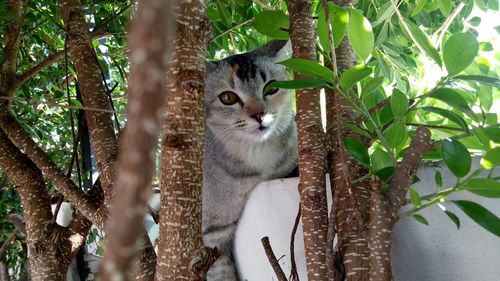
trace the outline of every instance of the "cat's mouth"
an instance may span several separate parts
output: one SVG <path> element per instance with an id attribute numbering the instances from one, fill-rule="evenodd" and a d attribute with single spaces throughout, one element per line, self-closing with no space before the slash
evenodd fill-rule
<path id="1" fill-rule="evenodd" d="M 264 131 L 270 128 L 265 126 L 264 127 L 261 123 L 258 128 L 257 129 L 257 130 Z"/>

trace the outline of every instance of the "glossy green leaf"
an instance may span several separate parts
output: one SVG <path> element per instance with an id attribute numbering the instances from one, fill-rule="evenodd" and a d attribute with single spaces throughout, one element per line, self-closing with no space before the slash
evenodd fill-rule
<path id="1" fill-rule="evenodd" d="M 498 88 L 500 88 L 500 79 L 495 77 L 490 76 L 478 75 L 459 75 L 454 77 L 454 79 L 458 79 L 466 81 L 471 81 L 490 86 Z"/>
<path id="2" fill-rule="evenodd" d="M 473 120 L 477 120 L 477 116 L 470 108 L 467 102 L 462 95 L 453 89 L 449 88 L 439 88 L 430 93 L 429 97 L 437 99 L 466 114 Z"/>
<path id="3" fill-rule="evenodd" d="M 445 214 L 449 217 L 452 222 L 456 225 L 457 229 L 460 229 L 460 219 L 452 212 L 448 210 L 444 210 Z"/>
<path id="4" fill-rule="evenodd" d="M 473 178 L 462 184 L 462 188 L 472 193 L 485 197 L 496 198 L 500 198 L 500 182 L 490 178 Z"/>
<path id="5" fill-rule="evenodd" d="M 481 160 L 481 165 L 486 169 L 490 169 L 497 166 L 500 166 L 500 147 L 497 147 L 487 150 L 485 154 Z"/>
<path id="6" fill-rule="evenodd" d="M 215 3 L 217 3 L 217 8 L 219 16 L 223 22 L 225 26 L 231 26 L 232 20 L 231 13 L 227 5 L 226 5 L 221 1 L 219 0 Z"/>
<path id="7" fill-rule="evenodd" d="M 440 171 L 438 170 L 436 170 L 434 178 L 435 178 L 435 182 L 438 187 L 442 187 L 442 175 Z"/>
<path id="8" fill-rule="evenodd" d="M 393 124 L 383 133 L 384 138 L 389 145 L 393 148 L 395 148 L 402 144 L 405 141 L 406 137 L 406 127 L 404 123 L 405 122 L 397 122 Z"/>
<path id="9" fill-rule="evenodd" d="M 483 128 L 482 127 L 483 131 L 489 139 L 496 143 L 500 143 L 500 127 L 485 127 L 487 128 Z"/>
<path id="10" fill-rule="evenodd" d="M 413 217 L 413 218 L 419 222 L 425 225 L 429 225 L 428 221 L 421 215 L 417 214 L 415 214 L 411 216 Z"/>
<path id="11" fill-rule="evenodd" d="M 386 167 L 393 166 L 393 163 L 388 153 L 384 151 L 379 148 L 376 148 L 372 154 L 371 157 L 371 161 L 373 169 L 376 172 L 381 170 Z"/>
<path id="12" fill-rule="evenodd" d="M 473 62 L 478 53 L 479 49 L 479 44 L 475 36 L 471 33 L 459 33 L 451 36 L 445 43 L 443 47 L 443 56 L 445 65 L 447 69 L 449 74 L 457 74 L 464 70 L 468 66 Z"/>
<path id="13" fill-rule="evenodd" d="M 422 50 L 426 53 L 425 54 L 431 58 L 440 66 L 442 65 L 442 61 L 440 56 L 439 54 L 425 33 L 416 25 L 412 22 L 408 20 L 404 20 L 409 29 L 409 31 L 412 35 L 412 36 L 415 41 L 414 43 Z"/>
<path id="14" fill-rule="evenodd" d="M 362 87 L 362 96 L 364 96 L 370 93 L 380 87 L 385 79 L 385 77 L 377 76 L 379 77 L 367 77 L 365 82 Z"/>
<path id="15" fill-rule="evenodd" d="M 473 220 L 485 229 L 497 236 L 500 237 L 500 219 L 494 214 L 482 206 L 474 202 L 465 200 L 457 200 L 452 202 L 460 208 L 467 215 Z"/>
<path id="16" fill-rule="evenodd" d="M 423 9 L 427 2 L 427 0 L 418 0 L 417 4 L 412 12 L 411 17 L 413 17 L 420 13 L 421 10 Z"/>
<path id="17" fill-rule="evenodd" d="M 443 117 L 448 119 L 461 127 L 464 131 L 468 132 L 468 126 L 464 119 L 457 114 L 451 111 L 435 107 L 427 106 L 429 107 L 422 107 L 423 110 L 427 112 L 432 112 L 442 116 Z"/>
<path id="18" fill-rule="evenodd" d="M 330 85 L 326 82 L 322 80 L 314 79 L 310 79 L 312 80 L 291 80 L 279 81 L 275 81 L 266 86 L 264 90 L 265 93 L 268 89 L 276 88 L 289 89 L 316 88 L 323 88 L 328 86 Z"/>
<path id="19" fill-rule="evenodd" d="M 279 63 L 293 70 L 301 73 L 312 78 L 323 80 L 327 82 L 333 81 L 334 74 L 333 71 L 316 62 L 310 60 L 304 59 L 299 59 L 291 58 L 293 59 L 288 59 Z"/>
<path id="20" fill-rule="evenodd" d="M 349 123 L 343 122 L 342 124 L 343 128 L 347 129 L 353 132 L 366 137 L 369 139 L 370 139 L 374 138 L 365 130 L 356 125 Z"/>
<path id="21" fill-rule="evenodd" d="M 358 82 L 364 79 L 370 75 L 372 71 L 372 69 L 364 65 L 356 65 L 344 71 L 340 77 L 340 83 L 343 89 L 347 90 L 349 89 Z"/>
<path id="22" fill-rule="evenodd" d="M 347 152 L 355 159 L 361 163 L 365 164 L 366 165 L 370 165 L 370 159 L 367 148 L 357 139 L 352 137 L 345 137 L 344 140 L 344 145 Z"/>
<path id="23" fill-rule="evenodd" d="M 349 14 L 346 9 L 337 6 L 332 3 L 328 3 L 330 20 L 331 26 L 334 45 L 336 48 L 340 43 L 345 35 L 349 18 Z M 323 49 L 329 52 L 330 48 L 330 41 L 328 33 L 328 28 L 326 24 L 325 14 L 323 9 L 321 9 L 318 16 L 317 25 L 317 31 L 319 38 L 320 43 Z"/>
<path id="24" fill-rule="evenodd" d="M 441 12 L 445 17 L 448 17 L 450 15 L 451 9 L 451 0 L 436 0 L 436 1 Z"/>
<path id="25" fill-rule="evenodd" d="M 421 206 L 421 199 L 419 194 L 415 189 L 411 188 L 409 189 L 410 199 L 411 201 L 415 208 Z"/>
<path id="26" fill-rule="evenodd" d="M 386 167 L 380 170 L 375 173 L 377 177 L 378 177 L 383 181 L 388 183 L 394 173 L 395 169 L 394 166 L 388 166 L 390 167 Z"/>
<path id="27" fill-rule="evenodd" d="M 457 177 L 464 177 L 470 171 L 471 167 L 472 160 L 469 152 L 463 144 L 456 140 L 448 139 L 444 139 L 441 144 L 441 154 L 442 158 L 446 165 L 453 174 Z"/>
<path id="28" fill-rule="evenodd" d="M 264 11 L 258 14 L 254 19 L 252 23 L 254 28 L 259 32 L 263 34 L 271 37 L 276 39 L 285 40 L 289 38 L 289 31 L 288 33 L 289 25 L 289 19 L 287 15 L 279 10 L 274 11 Z"/>
<path id="29" fill-rule="evenodd" d="M 391 109 L 395 118 L 398 118 L 404 115 L 408 109 L 409 105 L 408 99 L 406 95 L 402 92 L 397 89 L 394 89 L 394 90 L 391 97 Z"/>
<path id="30" fill-rule="evenodd" d="M 353 48 L 362 60 L 366 60 L 373 48 L 374 44 L 374 37 L 371 24 L 363 15 L 353 10 L 350 10 L 348 23 L 347 30 L 350 42 Z"/>

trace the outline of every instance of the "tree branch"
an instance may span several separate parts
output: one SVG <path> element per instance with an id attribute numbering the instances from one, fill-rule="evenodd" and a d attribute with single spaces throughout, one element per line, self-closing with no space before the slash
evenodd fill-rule
<path id="1" fill-rule="evenodd" d="M 13 229 L 12 231 L 2 245 L 1 244 L 0 251 L 0 260 L 6 251 L 8 247 L 15 239 L 18 233 L 18 231 L 17 229 Z"/>
<path id="2" fill-rule="evenodd" d="M 3 50 L 3 61 L 0 68 L 0 92 L 3 92 L 3 95 L 10 95 L 11 84 L 14 83 L 17 64 L 17 58 L 19 50 L 22 20 L 21 17 L 21 0 L 11 0 L 7 2 L 7 10 L 14 15 L 18 17 L 17 19 L 13 20 L 6 25 L 5 34 L 5 46 Z"/>
<path id="3" fill-rule="evenodd" d="M 262 244 L 264 248 L 266 255 L 279 281 L 287 281 L 287 278 L 279 264 L 279 263 L 271 247 L 269 240 L 270 239 L 266 236 L 261 239 Z"/>
<path id="4" fill-rule="evenodd" d="M 135 271 L 132 265 L 138 252 L 137 246 L 138 240 L 145 231 L 140 227 L 129 227 L 133 225 L 142 225 L 148 199 L 151 192 L 150 185 L 154 171 L 154 157 L 157 147 L 162 109 L 162 105 L 166 96 L 166 86 L 165 75 L 170 54 L 170 41 L 173 36 L 173 13 L 171 1 L 154 0 L 154 1 L 140 2 L 137 12 L 130 29 L 129 44 L 131 51 L 131 70 L 129 86 L 129 100 L 127 129 L 120 140 L 120 148 L 115 185 L 120 192 L 114 198 L 110 218 L 107 224 L 108 236 L 108 241 L 104 255 L 103 265 L 101 269 L 101 280 L 116 280 L 117 276 L 122 280 L 132 280 Z M 129 210 L 143 210 L 129 212 Z M 161 26 L 160 33 L 157 28 Z"/>
<path id="5" fill-rule="evenodd" d="M 99 206 L 94 202 L 90 201 L 87 195 L 81 190 L 68 178 L 62 172 L 52 161 L 44 151 L 40 149 L 36 143 L 32 139 L 9 113 L 4 109 L 0 108 L 0 126 L 7 135 L 16 145 L 18 150 L 22 150 L 35 164 L 42 172 L 67 199 L 80 211 L 95 224 L 100 227 L 104 227 L 104 222 L 107 215 L 105 209 L 101 210 Z"/>

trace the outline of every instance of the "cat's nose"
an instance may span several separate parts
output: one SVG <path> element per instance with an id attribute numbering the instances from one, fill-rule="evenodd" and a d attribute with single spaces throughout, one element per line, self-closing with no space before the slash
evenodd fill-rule
<path id="1" fill-rule="evenodd" d="M 255 119 L 260 123 L 262 123 L 262 119 L 265 114 L 265 112 L 259 112 L 261 113 L 256 113 L 251 116 L 251 117 Z"/>

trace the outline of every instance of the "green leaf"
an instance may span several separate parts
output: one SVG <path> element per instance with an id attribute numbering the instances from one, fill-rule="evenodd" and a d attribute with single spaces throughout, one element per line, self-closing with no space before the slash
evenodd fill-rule
<path id="1" fill-rule="evenodd" d="M 411 216 L 413 217 L 413 218 L 419 222 L 425 225 L 429 225 L 428 221 L 421 215 L 417 214 L 415 214 Z"/>
<path id="2" fill-rule="evenodd" d="M 419 0 L 411 15 L 411 17 L 413 17 L 417 15 L 424 7 L 427 2 L 427 0 Z"/>
<path id="3" fill-rule="evenodd" d="M 274 88 L 291 89 L 313 88 L 321 88 L 329 86 L 329 84 L 322 80 L 312 79 L 310 80 L 291 80 L 279 81 L 275 81 L 266 86 L 265 90 L 264 88 L 264 92 L 265 92 L 270 89 Z"/>
<path id="4" fill-rule="evenodd" d="M 339 45 L 345 35 L 347 24 L 349 19 L 349 15 L 346 9 L 337 6 L 332 3 L 328 3 L 330 20 L 334 45 L 336 47 Z M 318 16 L 317 26 L 317 30 L 319 38 L 320 43 L 323 49 L 329 53 L 330 47 L 330 43 L 326 21 L 324 11 L 322 8 Z"/>
<path id="5" fill-rule="evenodd" d="M 442 65 L 442 61 L 440 56 L 439 54 L 425 33 L 416 25 L 412 22 L 408 20 L 405 20 L 406 25 L 407 24 L 409 31 L 412 35 L 415 41 L 414 42 L 418 47 L 420 49 L 424 51 L 426 55 L 433 59 L 440 67 Z"/>
<path id="6" fill-rule="evenodd" d="M 342 125 L 342 127 L 360 135 L 362 135 L 370 139 L 374 138 L 365 130 L 361 128 L 356 125 L 349 123 L 343 122 Z"/>
<path id="7" fill-rule="evenodd" d="M 483 128 L 482 127 L 483 131 L 489 139 L 496 143 L 500 143 L 500 128 L 498 127 L 485 127 L 487 128 Z"/>
<path id="8" fill-rule="evenodd" d="M 485 229 L 497 236 L 500 237 L 500 219 L 494 214 L 482 206 L 474 202 L 465 200 L 457 200 L 452 202 L 460 208 L 467 215 L 473 220 Z"/>
<path id="9" fill-rule="evenodd" d="M 362 89 L 362 96 L 364 96 L 370 93 L 380 87 L 385 79 L 385 77 L 377 76 L 379 77 L 367 77 L 366 81 L 367 82 L 363 84 Z"/>
<path id="10" fill-rule="evenodd" d="M 489 178 L 474 178 L 462 184 L 462 188 L 470 192 L 484 197 L 495 198 L 500 198 L 500 183 L 493 179 Z"/>
<path id="11" fill-rule="evenodd" d="M 382 181 L 387 182 L 389 181 L 394 173 L 395 169 L 394 166 L 388 166 L 390 167 L 386 167 L 380 170 L 375 173 L 377 177 L 379 177 Z"/>
<path id="12" fill-rule="evenodd" d="M 409 105 L 408 99 L 405 94 L 398 90 L 399 89 L 394 89 L 394 90 L 391 97 L 391 109 L 395 118 L 398 118 L 404 115 L 408 109 Z"/>
<path id="13" fill-rule="evenodd" d="M 438 170 L 436 170 L 435 175 L 435 182 L 438 187 L 442 187 L 442 175 L 440 171 Z"/>
<path id="14" fill-rule="evenodd" d="M 459 33 L 451 36 L 445 43 L 443 47 L 443 56 L 445 65 L 447 70 L 450 75 L 457 74 L 459 73 L 472 63 L 477 55 L 479 50 L 479 44 L 475 36 L 471 33 Z"/>
<path id="15" fill-rule="evenodd" d="M 440 100 L 440 101 L 444 102 L 454 108 L 468 115 L 472 119 L 477 121 L 477 116 L 470 108 L 467 102 L 462 95 L 453 89 L 449 88 L 438 88 L 430 93 L 429 97 Z"/>
<path id="16" fill-rule="evenodd" d="M 289 38 L 289 32 L 288 34 L 289 24 L 289 19 L 287 15 L 279 10 L 274 11 L 264 11 L 258 14 L 254 19 L 252 23 L 253 26 L 258 32 L 276 39 L 285 40 Z"/>
<path id="17" fill-rule="evenodd" d="M 495 147 L 495 148 L 488 150 L 487 150 L 485 154 L 481 160 L 481 165 L 486 169 L 490 169 L 500 165 L 500 147 Z"/>
<path id="18" fill-rule="evenodd" d="M 448 139 L 444 139 L 441 144 L 441 152 L 442 158 L 446 165 L 453 174 L 458 177 L 464 177 L 470 170 L 472 161 L 470 154 L 467 149 L 463 144 L 456 140 Z"/>
<path id="19" fill-rule="evenodd" d="M 374 44 L 374 37 L 371 25 L 369 21 L 360 13 L 353 10 L 350 10 L 348 23 L 347 30 L 350 42 L 353 48 L 363 61 L 367 59 L 373 48 Z"/>
<path id="20" fill-rule="evenodd" d="M 404 123 L 405 122 L 396 122 L 391 125 L 383 134 L 384 138 L 388 144 L 389 145 L 393 148 L 395 148 L 402 144 L 405 141 L 406 137 L 406 127 Z"/>
<path id="21" fill-rule="evenodd" d="M 320 79 L 329 82 L 333 81 L 334 74 L 333 71 L 316 62 L 310 60 L 304 59 L 291 58 L 293 59 L 288 59 L 279 63 L 293 70 L 301 73 L 305 75 L 310 77 Z"/>
<path id="22" fill-rule="evenodd" d="M 410 199 L 411 201 L 415 208 L 421 206 L 421 199 L 419 194 L 415 189 L 411 188 L 409 189 Z"/>
<path id="23" fill-rule="evenodd" d="M 450 15 L 451 9 L 451 0 L 437 0 L 437 3 L 442 14 L 446 17 L 447 17 Z"/>
<path id="24" fill-rule="evenodd" d="M 457 229 L 460 229 L 460 221 L 458 217 L 459 216 L 457 216 L 452 212 L 448 210 L 444 210 L 445 214 L 452 220 L 455 225 L 456 225 Z"/>
<path id="25" fill-rule="evenodd" d="M 357 65 L 350 68 L 343 72 L 340 78 L 340 83 L 343 89 L 346 90 L 350 89 L 350 88 L 358 82 L 362 80 L 370 75 L 372 71 L 372 69 L 364 65 Z"/>
<path id="26" fill-rule="evenodd" d="M 379 148 L 376 148 L 372 154 L 371 157 L 371 161 L 373 169 L 376 172 L 381 170 L 386 167 L 393 166 L 393 163 L 388 153 L 384 151 Z"/>
<path id="27" fill-rule="evenodd" d="M 362 163 L 368 166 L 370 165 L 370 159 L 367 148 L 357 139 L 352 137 L 345 137 L 344 140 L 344 145 L 346 149 L 347 152 L 355 159 L 361 163 Z"/>
<path id="28" fill-rule="evenodd" d="M 448 119 L 458 125 L 462 128 L 467 132 L 469 131 L 468 126 L 464 119 L 457 114 L 451 111 L 435 107 L 427 106 L 429 107 L 422 107 L 423 110 L 428 112 L 432 112 L 442 116 L 443 117 Z"/>
<path id="29" fill-rule="evenodd" d="M 232 23 L 232 19 L 230 9 L 229 11 L 228 6 L 223 3 L 221 2 L 223 1 L 218 0 L 217 3 L 217 7 L 218 13 L 224 25 L 229 27 Z"/>

